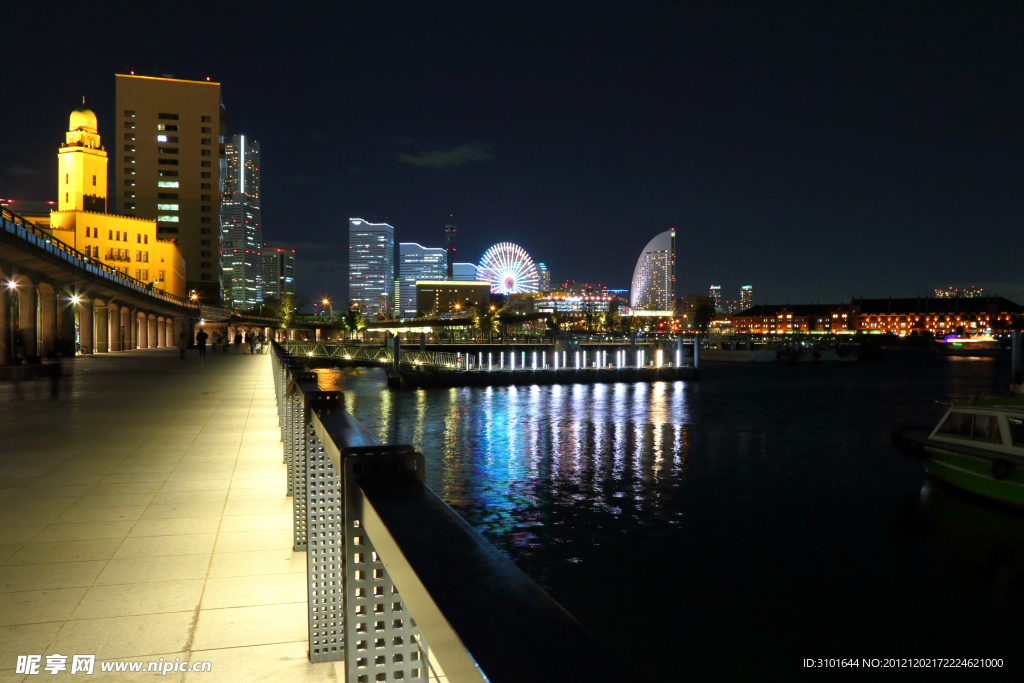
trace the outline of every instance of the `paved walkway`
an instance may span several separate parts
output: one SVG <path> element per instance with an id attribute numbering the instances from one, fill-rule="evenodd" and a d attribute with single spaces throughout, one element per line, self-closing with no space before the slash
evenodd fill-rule
<path id="1" fill-rule="evenodd" d="M 100 673 L 100 660 L 211 661 L 212 671 L 201 674 L 169 673 L 159 681 L 335 681 L 334 665 L 307 663 L 305 554 L 291 552 L 291 501 L 287 498 L 269 356 L 209 355 L 203 368 L 193 350 L 183 363 L 175 350 L 153 350 L 79 359 L 67 364 L 74 372 L 55 401 L 45 380 L 21 384 L 22 399 L 15 399 L 13 385 L 0 385 L 0 682 L 41 679 L 15 673 L 17 655 L 44 654 L 39 673 L 47 681 L 68 675 L 68 670 L 54 677 L 44 670 L 47 653 L 72 654 L 97 654 L 93 681 L 155 680 L 152 673 Z"/>

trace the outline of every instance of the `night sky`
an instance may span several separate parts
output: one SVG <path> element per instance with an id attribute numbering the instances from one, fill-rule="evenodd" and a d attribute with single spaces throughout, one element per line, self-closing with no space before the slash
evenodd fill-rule
<path id="1" fill-rule="evenodd" d="M 703 293 L 719 283 L 730 301 L 744 283 L 754 285 L 757 303 L 844 301 L 853 296 L 915 296 L 942 285 L 978 285 L 1024 300 L 1020 245 L 1024 167 L 1024 6 L 1020 3 L 756 3 L 348 2 L 312 4 L 116 3 L 5 3 L 0 197 L 54 199 L 57 151 L 71 111 L 85 95 L 109 150 L 112 146 L 115 72 L 221 81 L 231 131 L 261 141 L 264 240 L 297 249 L 300 292 L 344 301 L 347 287 L 347 218 L 391 222 L 398 240 L 443 246 L 445 218 L 453 212 L 460 227 L 460 261 L 475 261 L 493 243 L 513 240 L 550 268 L 555 282 L 573 279 L 626 289 L 639 252 L 650 238 L 671 226 L 678 228 L 678 294 Z"/>

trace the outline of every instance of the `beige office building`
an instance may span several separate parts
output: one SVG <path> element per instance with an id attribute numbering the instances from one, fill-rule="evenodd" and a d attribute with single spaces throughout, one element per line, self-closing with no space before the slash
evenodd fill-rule
<path id="1" fill-rule="evenodd" d="M 223 130 L 226 125 L 222 113 L 219 83 L 169 78 L 117 74 L 116 79 L 116 140 L 110 146 L 114 148 L 115 181 L 109 195 L 121 214 L 156 221 L 159 238 L 176 238 L 186 265 L 186 288 L 196 291 L 201 302 L 218 306 L 220 302 L 220 220 L 222 161 L 224 157 Z"/>

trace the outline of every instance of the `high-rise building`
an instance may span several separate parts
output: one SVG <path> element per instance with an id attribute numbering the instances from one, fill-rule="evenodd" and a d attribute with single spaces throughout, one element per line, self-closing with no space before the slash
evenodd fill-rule
<path id="1" fill-rule="evenodd" d="M 635 310 L 650 310 L 671 311 L 675 300 L 675 229 L 673 228 L 656 236 L 646 245 L 637 262 L 631 283 L 630 294 L 630 305 Z"/>
<path id="2" fill-rule="evenodd" d="M 295 251 L 276 248 L 270 248 L 264 247 L 262 251 L 264 299 L 272 297 L 278 298 L 287 293 L 295 294 Z"/>
<path id="3" fill-rule="evenodd" d="M 351 302 L 357 303 L 367 316 L 379 314 L 389 315 L 393 306 L 394 294 L 394 272 L 395 254 L 394 227 L 385 223 L 371 223 L 359 218 L 351 218 L 349 222 L 349 297 Z"/>
<path id="4" fill-rule="evenodd" d="M 221 260 L 223 275 L 223 297 L 225 305 L 242 310 L 254 310 L 262 303 L 264 296 L 261 217 L 260 212 L 260 147 L 258 142 L 243 135 L 234 135 L 225 145 L 225 169 L 221 215 Z"/>
<path id="5" fill-rule="evenodd" d="M 715 309 L 717 310 L 722 308 L 722 289 L 720 285 L 711 285 L 709 288 L 709 295 L 712 299 L 714 304 Z"/>
<path id="6" fill-rule="evenodd" d="M 417 308 L 416 282 L 426 280 L 435 281 L 444 280 L 450 271 L 447 259 L 447 250 L 440 248 L 428 248 L 416 243 L 399 243 L 399 277 L 397 317 L 408 318 L 416 317 L 420 312 Z"/>
<path id="7" fill-rule="evenodd" d="M 449 279 L 460 281 L 469 281 L 476 280 L 478 270 L 476 264 L 468 263 L 449 263 L 449 268 L 452 274 Z"/>
<path id="8" fill-rule="evenodd" d="M 740 292 L 740 297 L 739 302 L 740 310 L 745 310 L 750 308 L 754 305 L 753 294 L 753 289 L 751 285 L 746 285 L 741 287 Z"/>
<path id="9" fill-rule="evenodd" d="M 220 214 L 224 127 L 219 83 L 119 74 L 115 76 L 116 86 L 117 143 L 115 148 L 115 175 L 116 205 L 123 214 L 157 221 L 158 237 L 176 239 L 186 264 L 186 287 L 197 292 L 202 303 L 215 304 L 221 301 L 220 226 Z"/>
<path id="10" fill-rule="evenodd" d="M 457 247 L 457 226 L 451 214 L 446 225 L 446 249 L 447 253 L 446 257 L 447 261 L 446 279 L 450 280 L 454 279 L 453 267 L 455 262 Z"/>
<path id="11" fill-rule="evenodd" d="M 538 291 L 544 293 L 551 293 L 551 274 L 544 263 L 538 263 L 537 266 L 539 280 L 538 285 Z"/>
<path id="12" fill-rule="evenodd" d="M 66 137 L 58 152 L 58 201 L 55 210 L 51 211 L 43 227 L 58 239 L 97 261 L 114 268 L 150 287 L 163 290 L 180 297 L 186 297 L 185 263 L 174 239 L 159 236 L 156 221 L 106 213 L 107 197 L 107 154 L 100 142 L 95 113 L 85 108 L 72 112 Z"/>

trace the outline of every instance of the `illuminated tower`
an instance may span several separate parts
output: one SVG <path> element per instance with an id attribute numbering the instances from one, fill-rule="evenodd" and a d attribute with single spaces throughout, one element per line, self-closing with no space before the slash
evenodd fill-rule
<path id="1" fill-rule="evenodd" d="M 720 309 L 722 306 L 722 293 L 720 285 L 711 285 L 709 288 L 709 295 L 712 299 L 716 309 Z"/>
<path id="2" fill-rule="evenodd" d="M 59 176 L 59 188 L 58 211 L 88 211 L 98 213 L 106 213 L 107 179 L 107 155 L 100 143 L 95 113 L 84 107 L 72 112 L 65 142 L 58 152 Z"/>
<path id="3" fill-rule="evenodd" d="M 741 310 L 747 310 L 753 306 L 753 289 L 751 285 L 746 285 L 741 287 L 740 294 L 740 306 Z"/>
<path id="4" fill-rule="evenodd" d="M 350 218 L 349 223 L 349 299 L 357 304 L 367 317 L 379 313 L 386 315 L 393 306 L 394 296 L 394 266 L 395 254 L 394 227 L 384 223 L 371 223 L 358 218 Z"/>
<path id="5" fill-rule="evenodd" d="M 630 290 L 630 306 L 638 310 L 652 310 L 671 311 L 675 300 L 675 229 L 673 228 L 654 237 L 646 246 L 636 264 Z"/>
<path id="6" fill-rule="evenodd" d="M 446 264 L 446 250 L 439 248 L 428 248 L 416 243 L 399 243 L 399 267 L 398 306 L 396 317 L 413 318 L 418 315 L 416 296 L 416 281 L 433 281 L 444 280 L 446 272 L 451 272 L 450 264 Z"/>
<path id="7" fill-rule="evenodd" d="M 447 270 L 446 277 L 449 281 L 453 279 L 453 266 L 455 262 L 457 247 L 457 226 L 452 215 L 450 215 L 449 220 L 446 225 L 446 240 L 447 262 Z"/>
<path id="8" fill-rule="evenodd" d="M 222 278 L 223 296 L 226 304 L 241 310 L 255 310 L 264 300 L 264 266 L 262 256 L 262 237 L 260 203 L 260 144 L 244 135 L 234 135 L 225 146 L 226 164 L 221 212 Z"/>

